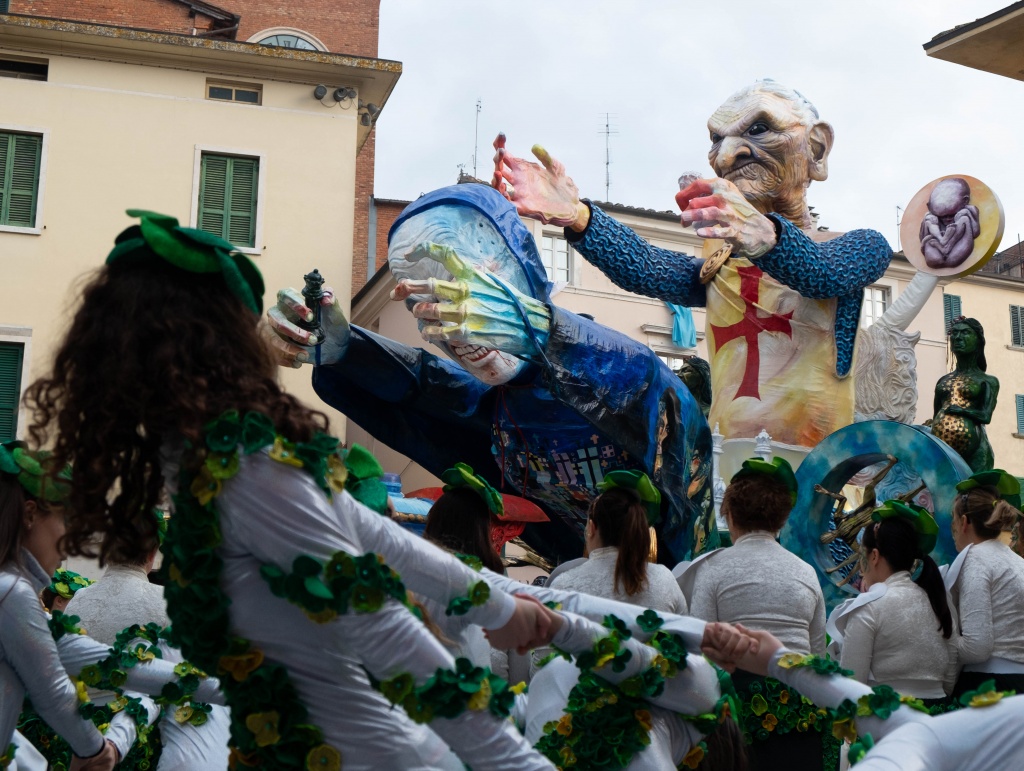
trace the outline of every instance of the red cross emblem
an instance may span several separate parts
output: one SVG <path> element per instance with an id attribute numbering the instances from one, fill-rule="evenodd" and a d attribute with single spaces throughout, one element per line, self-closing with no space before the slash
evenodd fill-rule
<path id="1" fill-rule="evenodd" d="M 792 338 L 792 331 L 790 321 L 794 313 L 760 315 L 756 304 L 759 298 L 759 282 L 763 275 L 762 270 L 754 266 L 737 268 L 740 279 L 740 296 L 745 306 L 742 320 L 729 326 L 711 325 L 714 335 L 716 351 L 734 339 L 744 339 L 747 344 L 747 355 L 743 378 L 734 397 L 750 396 L 759 399 L 759 374 L 760 354 L 758 344 L 758 336 L 764 332 L 781 332 Z"/>

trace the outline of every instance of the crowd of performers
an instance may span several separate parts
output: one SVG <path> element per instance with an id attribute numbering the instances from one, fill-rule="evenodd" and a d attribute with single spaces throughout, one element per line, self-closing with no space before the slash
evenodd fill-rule
<path id="1" fill-rule="evenodd" d="M 878 507 L 863 536 L 865 592 L 827 617 L 814 570 L 775 541 L 796 500 L 796 481 L 787 463 L 749 460 L 731 482 L 722 506 L 734 544 L 695 560 L 675 577 L 652 561 L 646 511 L 657 491 L 639 471 L 608 479 L 585 528 L 591 558 L 538 587 L 506 577 L 488 536 L 464 525 L 488 523 L 502 497 L 466 466 L 451 475 L 426 540 L 391 520 L 379 465 L 359 447 L 344 448 L 325 432 L 327 419 L 278 387 L 273 359 L 256 327 L 264 288 L 256 267 L 224 241 L 145 212 L 141 224 L 121 233 L 109 258 L 88 284 L 49 374 L 28 389 L 32 444 L 8 443 L 0 454 L 0 767 L 212 769 L 510 769 L 833 768 L 846 739 L 848 761 L 866 769 L 1010 769 L 1022 765 L 1024 694 L 1024 562 L 1002 542 L 1001 533 L 1020 526 L 1019 491 L 1010 475 L 989 471 L 962 482 L 951 520 L 960 557 L 943 574 L 928 555 L 936 538 L 935 522 L 925 510 L 895 500 Z M 97 583 L 57 570 L 65 554 L 98 554 L 109 567 Z M 159 546 L 161 591 L 146 577 Z M 174 502 L 169 521 L 154 512 L 168 497 Z M 517 658 L 547 647 L 524 668 Z"/>

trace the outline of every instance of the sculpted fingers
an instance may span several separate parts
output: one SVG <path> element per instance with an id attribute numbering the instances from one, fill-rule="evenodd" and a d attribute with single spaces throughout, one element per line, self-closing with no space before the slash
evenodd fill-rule
<path id="1" fill-rule="evenodd" d="M 286 342 L 293 342 L 302 345 L 314 345 L 317 341 L 312 339 L 309 331 L 301 327 L 289 317 L 290 316 L 277 305 L 268 310 L 266 317 L 267 324 L 272 331 Z"/>
<path id="2" fill-rule="evenodd" d="M 469 334 L 467 327 L 464 323 L 455 325 L 443 326 L 439 324 L 424 326 L 420 331 L 421 337 L 427 342 L 440 343 L 444 342 L 453 343 L 462 343 L 466 342 Z"/>
<path id="3" fill-rule="evenodd" d="M 289 287 L 278 291 L 277 296 L 277 307 L 282 314 L 291 320 L 312 321 L 313 317 L 312 311 L 306 307 L 304 298 L 302 297 L 301 292 L 293 288 Z"/>
<path id="4" fill-rule="evenodd" d="M 425 242 L 418 245 L 405 256 L 408 261 L 417 261 L 421 259 L 428 258 L 440 263 L 456 278 L 465 279 L 473 274 L 473 269 L 450 247 L 430 242 Z"/>
<path id="5" fill-rule="evenodd" d="M 455 304 L 444 302 L 421 302 L 413 305 L 412 314 L 415 318 L 430 321 L 454 322 L 460 324 L 466 320 L 468 313 L 465 304 Z"/>

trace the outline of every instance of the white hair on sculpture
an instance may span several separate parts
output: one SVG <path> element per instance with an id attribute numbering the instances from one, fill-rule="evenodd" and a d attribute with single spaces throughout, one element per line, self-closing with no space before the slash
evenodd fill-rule
<path id="1" fill-rule="evenodd" d="M 756 81 L 752 84 L 741 89 L 732 95 L 729 100 L 739 99 L 748 94 L 758 92 L 770 93 L 779 96 L 792 104 L 794 112 L 802 124 L 809 127 L 821 121 L 820 115 L 816 107 L 804 96 L 798 91 L 775 81 L 770 78 L 764 78 Z"/>

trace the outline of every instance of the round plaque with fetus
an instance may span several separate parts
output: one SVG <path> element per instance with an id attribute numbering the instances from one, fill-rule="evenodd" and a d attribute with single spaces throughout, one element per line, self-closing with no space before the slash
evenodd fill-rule
<path id="1" fill-rule="evenodd" d="M 922 272 L 942 277 L 964 276 L 979 270 L 997 250 L 1005 225 L 1004 213 L 999 199 L 989 187 L 975 178 L 965 175 L 949 175 L 932 181 L 917 193 L 906 208 L 900 227 L 901 242 L 907 259 Z"/>

